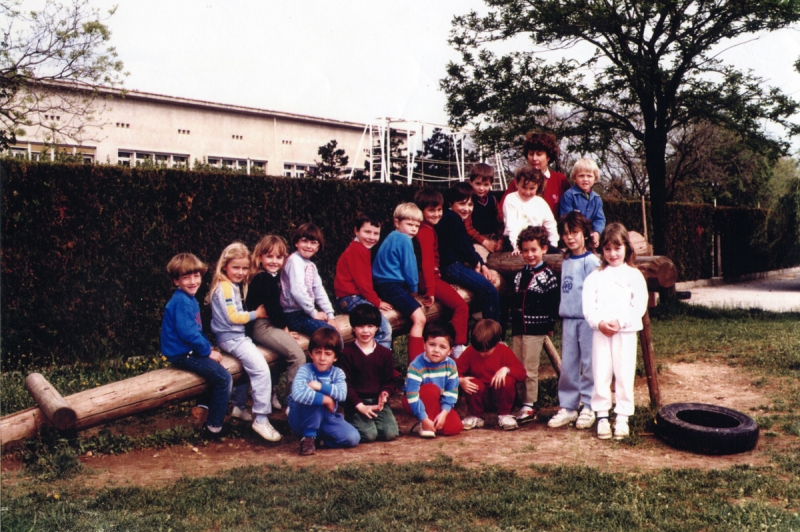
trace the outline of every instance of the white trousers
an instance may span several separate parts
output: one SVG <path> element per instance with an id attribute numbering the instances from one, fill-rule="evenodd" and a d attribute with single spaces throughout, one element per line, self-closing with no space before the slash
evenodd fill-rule
<path id="1" fill-rule="evenodd" d="M 253 401 L 252 414 L 270 414 L 272 410 L 271 401 L 272 387 L 271 376 L 268 364 L 262 354 L 249 337 L 243 335 L 239 338 L 219 343 L 219 347 L 239 360 L 250 380 Z"/>
<path id="2" fill-rule="evenodd" d="M 631 416 L 634 412 L 634 383 L 636 367 L 637 332 L 623 332 L 607 337 L 599 331 L 594 331 L 592 343 L 592 367 L 594 379 L 594 388 L 591 401 L 592 410 L 596 412 L 608 412 L 612 406 L 611 381 L 615 378 L 615 388 L 614 393 L 616 401 L 615 413 L 619 415 Z"/>

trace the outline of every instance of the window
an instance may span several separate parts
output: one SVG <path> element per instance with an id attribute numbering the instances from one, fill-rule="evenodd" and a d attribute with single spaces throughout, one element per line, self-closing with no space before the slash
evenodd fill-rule
<path id="1" fill-rule="evenodd" d="M 173 165 L 176 166 L 184 166 L 188 165 L 188 156 L 185 156 L 173 155 Z"/>
<path id="2" fill-rule="evenodd" d="M 243 136 L 241 135 L 232 135 L 232 139 L 235 140 L 242 140 L 243 138 Z"/>
<path id="3" fill-rule="evenodd" d="M 137 152 L 135 157 L 137 166 L 142 165 L 149 163 L 153 161 L 153 153 L 141 153 Z"/>
<path id="4" fill-rule="evenodd" d="M 131 161 L 132 153 L 124 151 L 118 151 L 118 155 L 117 164 L 124 166 L 131 166 Z"/>
<path id="5" fill-rule="evenodd" d="M 282 140 L 282 144 L 285 145 L 292 145 L 292 141 L 290 140 Z"/>
<path id="6" fill-rule="evenodd" d="M 306 176 L 307 174 L 312 168 L 316 168 L 316 166 L 312 164 L 298 163 L 285 163 L 283 175 L 287 177 L 301 178 Z"/>
<path id="7" fill-rule="evenodd" d="M 190 134 L 190 130 L 184 129 L 179 129 L 178 132 L 178 134 L 188 135 Z"/>

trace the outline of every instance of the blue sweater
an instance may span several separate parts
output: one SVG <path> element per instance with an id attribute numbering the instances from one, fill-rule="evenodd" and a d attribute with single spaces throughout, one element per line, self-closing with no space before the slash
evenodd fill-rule
<path id="1" fill-rule="evenodd" d="M 484 264 L 482 259 L 475 250 L 460 216 L 448 208 L 435 228 L 438 238 L 440 262 L 440 269 L 443 271 L 453 263 L 468 263 L 473 269 L 479 264 Z"/>
<path id="2" fill-rule="evenodd" d="M 561 283 L 561 299 L 559 309 L 559 314 L 562 318 L 573 319 L 584 319 L 582 298 L 585 279 L 600 266 L 601 262 L 599 258 L 588 250 L 585 254 L 578 256 L 569 256 L 562 262 Z"/>
<path id="3" fill-rule="evenodd" d="M 322 405 L 325 396 L 330 396 L 335 402 L 338 408 L 338 402 L 345 400 L 347 393 L 345 374 L 340 368 L 333 366 L 326 372 L 319 372 L 313 363 L 308 363 L 300 367 L 294 379 L 290 396 L 288 400 L 290 405 L 294 402 L 307 405 Z M 320 391 L 316 391 L 309 387 L 308 383 L 314 381 L 320 382 L 322 386 Z"/>
<path id="4" fill-rule="evenodd" d="M 390 282 L 406 283 L 412 293 L 418 292 L 419 279 L 416 258 L 412 241 L 410 236 L 395 230 L 386 239 L 380 246 L 372 266 L 373 270 L 373 283 Z"/>
<path id="5" fill-rule="evenodd" d="M 565 192 L 561 199 L 559 209 L 559 218 L 570 212 L 575 211 L 579 212 L 585 216 L 592 224 L 592 231 L 600 233 L 604 230 L 606 223 L 603 208 L 602 200 L 598 194 L 591 190 L 587 196 L 577 185 L 573 185 L 570 189 Z"/>
<path id="6" fill-rule="evenodd" d="M 207 357 L 211 352 L 211 345 L 207 338 L 203 335 L 199 304 L 196 299 L 180 289 L 176 289 L 166 307 L 163 316 L 160 341 L 161 345 L 161 352 L 169 361 L 174 361 L 177 357 L 191 352 L 194 356 Z"/>

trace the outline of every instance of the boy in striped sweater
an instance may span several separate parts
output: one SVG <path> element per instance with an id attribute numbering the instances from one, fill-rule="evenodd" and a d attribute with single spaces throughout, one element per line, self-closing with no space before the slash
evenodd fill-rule
<path id="1" fill-rule="evenodd" d="M 343 419 L 342 414 L 336 413 L 339 401 L 344 401 L 347 396 L 347 388 L 344 371 L 333 365 L 340 353 L 342 346 L 342 340 L 337 331 L 329 328 L 319 328 L 311 336 L 308 347 L 312 362 L 302 366 L 295 377 L 288 402 L 289 406 L 288 421 L 292 431 L 301 437 L 300 455 L 310 455 L 316 452 L 316 439 L 320 439 L 329 448 L 344 448 L 356 446 L 360 440 L 359 432 Z"/>
<path id="2" fill-rule="evenodd" d="M 424 352 L 415 358 L 409 366 L 405 387 L 404 407 L 420 421 L 411 430 L 424 438 L 433 438 L 438 433 L 442 435 L 455 435 L 463 430 L 462 422 L 454 407 L 458 397 L 459 380 L 456 364 L 449 356 L 451 352 L 455 334 L 451 324 L 440 322 L 428 322 L 423 330 Z"/>

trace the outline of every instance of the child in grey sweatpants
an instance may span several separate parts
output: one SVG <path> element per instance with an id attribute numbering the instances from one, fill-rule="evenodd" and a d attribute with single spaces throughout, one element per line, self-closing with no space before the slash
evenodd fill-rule
<path id="1" fill-rule="evenodd" d="M 548 423 L 549 427 L 556 428 L 575 422 L 578 429 L 588 429 L 595 423 L 595 415 L 591 407 L 591 400 L 594 384 L 592 370 L 592 345 L 593 331 L 584 317 L 582 301 L 583 287 L 585 278 L 600 266 L 601 261 L 593 252 L 594 244 L 591 236 L 592 224 L 581 213 L 574 211 L 566 214 L 558 224 L 559 234 L 569 250 L 562 264 L 561 283 L 561 297 L 559 313 L 563 319 L 562 334 L 562 368 L 558 386 L 558 391 L 560 410 Z M 579 416 L 578 411 L 581 402 L 584 406 Z"/>

